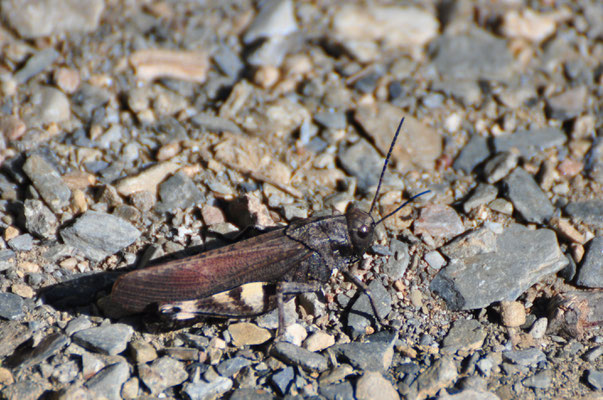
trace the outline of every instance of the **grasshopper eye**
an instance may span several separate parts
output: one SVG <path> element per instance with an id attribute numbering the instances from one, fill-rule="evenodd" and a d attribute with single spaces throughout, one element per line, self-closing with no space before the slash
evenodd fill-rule
<path id="1" fill-rule="evenodd" d="M 357 236 L 361 239 L 364 239 L 368 237 L 371 231 L 371 229 L 370 227 L 366 225 L 361 225 L 356 232 Z"/>

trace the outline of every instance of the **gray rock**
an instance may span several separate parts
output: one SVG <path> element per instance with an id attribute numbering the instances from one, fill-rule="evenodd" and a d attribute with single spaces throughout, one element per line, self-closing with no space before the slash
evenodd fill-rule
<path id="1" fill-rule="evenodd" d="M 503 352 L 503 359 L 512 363 L 525 366 L 535 365 L 541 362 L 546 361 L 546 356 L 540 349 L 536 348 L 531 348 L 523 350 L 514 350 Z"/>
<path id="2" fill-rule="evenodd" d="M 240 134 L 242 132 L 238 125 L 231 121 L 227 119 L 212 115 L 204 113 L 199 113 L 191 118 L 191 122 L 196 126 L 204 129 L 211 132 L 221 133 L 222 132 L 228 132 Z"/>
<path id="3" fill-rule="evenodd" d="M 11 249 L 15 251 L 30 251 L 33 247 L 33 237 L 28 234 L 23 234 L 9 240 L 8 244 Z"/>
<path id="4" fill-rule="evenodd" d="M 243 38 L 244 44 L 249 44 L 260 38 L 268 38 L 288 35 L 294 32 L 298 29 L 295 19 L 293 4 L 291 0 L 271 0 L 262 4 L 262 7 L 254 19 L 245 33 Z"/>
<path id="5" fill-rule="evenodd" d="M 322 111 L 324 112 L 319 112 L 314 115 L 314 118 L 317 123 L 326 128 L 335 129 L 339 130 L 344 129 L 347 125 L 347 119 L 345 113 L 341 112 L 331 111 Z"/>
<path id="6" fill-rule="evenodd" d="M 10 320 L 16 320 L 20 319 L 25 315 L 23 310 L 24 304 L 23 299 L 19 296 L 15 294 L 11 293 L 0 293 L 0 317 Z"/>
<path id="7" fill-rule="evenodd" d="M 58 171 L 42 156 L 38 154 L 32 154 L 26 161 L 22 169 L 32 182 L 33 185 L 44 201 L 54 212 L 61 212 L 63 208 L 68 205 L 71 195 L 71 191 L 63 181 Z"/>
<path id="8" fill-rule="evenodd" d="M 244 68 L 244 64 L 240 57 L 233 50 L 228 47 L 224 46 L 220 46 L 216 52 L 214 53 L 213 58 L 217 65 L 220 70 L 230 78 L 236 79 Z"/>
<path id="9" fill-rule="evenodd" d="M 287 342 L 279 342 L 271 349 L 271 355 L 277 358 L 287 364 L 298 366 L 310 372 L 316 371 L 321 372 L 328 368 L 327 360 L 319 354 L 311 352 L 303 348 Z"/>
<path id="10" fill-rule="evenodd" d="M 2 249 L 4 250 L 0 250 L 0 272 L 4 271 L 14 266 L 15 262 L 16 255 L 14 251 L 9 249 Z"/>
<path id="11" fill-rule="evenodd" d="M 247 367 L 247 366 L 251 365 L 251 361 L 245 358 L 237 356 L 222 362 L 216 367 L 217 372 L 222 375 L 229 378 L 233 376 L 243 368 Z"/>
<path id="12" fill-rule="evenodd" d="M 203 200 L 203 196 L 201 192 L 190 178 L 182 173 L 178 172 L 159 185 L 159 194 L 161 201 L 154 208 L 160 212 L 170 211 L 177 208 L 184 209 L 190 207 L 199 203 Z"/>
<path id="13" fill-rule="evenodd" d="M 464 172 L 467 174 L 471 173 L 475 167 L 484 161 L 489 157 L 490 153 L 486 137 L 474 135 L 465 145 L 456 159 L 453 164 L 453 168 Z"/>
<path id="14" fill-rule="evenodd" d="M 440 295 L 452 309 L 474 309 L 486 307 L 494 302 L 505 300 L 513 301 L 526 290 L 545 276 L 557 272 L 567 264 L 567 260 L 560 249 L 554 232 L 548 229 L 530 230 L 518 224 L 509 226 L 502 234 L 496 234 L 485 228 L 477 230 L 455 240 L 440 250 L 450 259 L 449 264 L 437 274 L 431 283 L 431 289 Z"/>
<path id="15" fill-rule="evenodd" d="M 29 58 L 23 67 L 15 74 L 14 78 L 18 84 L 22 84 L 28 81 L 29 79 L 43 71 L 55 61 L 59 57 L 59 53 L 52 47 L 48 47 L 39 51 Z"/>
<path id="16" fill-rule="evenodd" d="M 579 270 L 576 280 L 576 284 L 582 286 L 593 288 L 603 288 L 603 236 L 593 238 L 590 243 Z"/>
<path id="17" fill-rule="evenodd" d="M 577 117 L 584 111 L 587 106 L 588 90 L 587 86 L 578 86 L 573 88 L 569 89 L 562 93 L 552 96 L 547 99 L 547 110 L 550 115 L 550 118 L 562 120 L 565 120 Z"/>
<path id="18" fill-rule="evenodd" d="M 402 278 L 407 269 L 410 262 L 409 245 L 393 238 L 390 243 L 390 250 L 392 254 L 383 268 L 385 272 L 391 280 L 397 280 Z"/>
<path id="19" fill-rule="evenodd" d="M 517 153 L 509 152 L 502 152 L 497 154 L 484 164 L 484 174 L 488 183 L 495 183 L 507 176 L 517 165 L 518 161 Z"/>
<path id="20" fill-rule="evenodd" d="M 461 319 L 456 321 L 444 339 L 443 344 L 443 351 L 452 354 L 460 350 L 466 351 L 477 350 L 481 348 L 486 337 L 486 333 L 479 322 L 479 321 L 468 319 Z"/>
<path id="21" fill-rule="evenodd" d="M 599 138 L 595 138 L 591 147 L 591 148 L 585 158 L 585 165 L 584 169 L 588 172 L 588 176 L 592 179 L 599 183 L 603 183 L 603 139 Z"/>
<path id="22" fill-rule="evenodd" d="M 123 384 L 128 380 L 130 373 L 128 364 L 125 362 L 119 362 L 109 365 L 101 370 L 88 380 L 85 385 L 92 392 L 99 398 L 106 398 L 109 400 L 121 400 L 121 389 Z"/>
<path id="23" fill-rule="evenodd" d="M 71 116 L 71 108 L 69 99 L 64 93 L 57 89 L 52 87 L 42 87 L 34 92 L 30 100 L 33 106 L 30 112 L 26 113 L 26 118 L 29 125 L 34 126 L 42 126 L 54 123 L 60 123 L 68 121 Z"/>
<path id="24" fill-rule="evenodd" d="M 450 385 L 458 376 L 457 368 L 452 359 L 445 357 L 437 360 L 426 370 L 419 375 L 415 381 L 411 384 L 411 388 L 418 394 L 418 398 L 432 397 L 440 390 Z"/>
<path id="25" fill-rule="evenodd" d="M 36 400 L 42 397 L 44 392 L 50 389 L 50 385 L 47 383 L 26 378 L 8 386 L 4 387 L 0 393 L 1 398 L 9 400 Z"/>
<path id="26" fill-rule="evenodd" d="M 433 238 L 447 240 L 463 233 L 465 229 L 461 219 L 455 209 L 449 206 L 441 204 L 429 204 L 422 208 L 419 216 L 414 222 L 414 234 L 427 234 Z"/>
<path id="27" fill-rule="evenodd" d="M 603 390 L 603 371 L 599 371 L 594 369 L 590 369 L 586 371 L 586 379 L 589 384 L 596 390 Z"/>
<path id="28" fill-rule="evenodd" d="M 357 189 L 363 193 L 367 193 L 374 186 L 378 183 L 383 160 L 379 153 L 365 140 L 361 140 L 353 145 L 345 149 L 340 148 L 338 154 L 338 158 L 344 170 L 349 174 L 357 178 Z"/>
<path id="29" fill-rule="evenodd" d="M 597 359 L 603 355 L 603 346 L 596 346 L 585 353 L 583 357 L 586 361 L 591 362 L 595 362 Z"/>
<path id="30" fill-rule="evenodd" d="M 54 214 L 42 201 L 38 200 L 26 199 L 24 205 L 25 228 L 32 234 L 43 239 L 51 239 L 55 237 L 58 226 L 58 220 Z"/>
<path id="31" fill-rule="evenodd" d="M 62 230 L 61 235 L 65 243 L 78 249 L 87 257 L 95 261 L 99 261 L 131 244 L 140 236 L 140 232 L 136 228 L 126 221 L 118 217 L 100 212 L 92 211 L 88 211 L 77 219 L 77 221 L 71 226 Z"/>
<path id="32" fill-rule="evenodd" d="M 229 398 L 229 400 L 272 400 L 277 398 L 272 394 L 262 389 L 256 388 L 241 388 L 234 391 Z"/>
<path id="33" fill-rule="evenodd" d="M 446 263 L 446 261 L 441 254 L 441 253 L 436 250 L 434 250 L 426 253 L 423 258 L 426 261 L 430 268 L 437 271 L 441 269 Z"/>
<path id="34" fill-rule="evenodd" d="M 540 389 L 546 389 L 550 386 L 552 382 L 551 373 L 548 371 L 541 371 L 527 378 L 522 381 L 523 384 L 528 387 Z"/>
<path id="35" fill-rule="evenodd" d="M 394 352 L 393 348 L 398 334 L 396 334 L 383 331 L 368 337 L 365 343 L 355 342 L 335 345 L 330 348 L 338 358 L 358 369 L 366 371 L 387 371 L 391 364 Z"/>
<path id="36" fill-rule="evenodd" d="M 86 316 L 80 316 L 74 319 L 69 322 L 65 328 L 65 332 L 69 337 L 76 332 L 86 329 L 90 328 L 92 323 Z"/>
<path id="37" fill-rule="evenodd" d="M 571 218 L 581 222 L 603 228 L 603 200 L 596 199 L 594 200 L 582 201 L 569 203 L 564 210 Z"/>
<path id="38" fill-rule="evenodd" d="M 183 392 L 186 393 L 191 400 L 198 400 L 213 399 L 217 397 L 220 397 L 231 389 L 233 385 L 233 381 L 230 379 L 219 377 L 208 383 L 201 380 L 197 382 L 184 384 Z M 251 399 L 256 398 L 255 396 L 245 397 Z M 231 395 L 230 399 L 233 399 Z"/>
<path id="39" fill-rule="evenodd" d="M 56 354 L 64 348 L 69 343 L 69 339 L 65 335 L 58 333 L 51 333 L 42 339 L 36 347 L 19 352 L 7 363 L 14 367 L 18 366 L 24 368 L 41 363 L 50 357 Z"/>
<path id="40" fill-rule="evenodd" d="M 453 98 L 459 101 L 466 106 L 475 105 L 481 102 L 482 98 L 482 92 L 480 87 L 476 81 L 472 79 L 468 79 L 464 80 L 451 80 L 436 82 L 433 83 L 431 90 L 440 91 Z M 485 144 L 485 138 L 481 137 L 483 139 Z M 474 136 L 475 138 L 480 136 Z"/>
<path id="41" fill-rule="evenodd" d="M 374 312 L 369 299 L 365 293 L 362 293 L 353 304 L 348 315 L 347 327 L 353 337 L 357 337 L 366 333 L 366 328 L 375 323 L 375 319 Z M 368 286 L 378 314 L 381 319 L 385 318 L 390 312 L 392 308 L 392 300 L 390 295 L 379 280 L 373 280 Z"/>
<path id="42" fill-rule="evenodd" d="M 293 367 L 287 367 L 271 375 L 270 380 L 282 397 L 287 394 L 291 385 L 293 382 L 295 375 Z"/>
<path id="43" fill-rule="evenodd" d="M 528 158 L 533 157 L 543 150 L 554 147 L 558 148 L 564 145 L 567 140 L 566 136 L 560 128 L 552 127 L 543 128 L 517 132 L 507 135 L 501 135 L 494 138 L 494 144 L 496 152 L 506 152 L 516 148 L 524 158 Z"/>
<path id="44" fill-rule="evenodd" d="M 73 341 L 90 350 L 112 355 L 116 355 L 124 351 L 133 333 L 133 329 L 129 325 L 121 324 L 109 324 L 111 325 L 100 326 L 82 330 L 77 332 L 73 336 Z"/>
<path id="45" fill-rule="evenodd" d="M 31 337 L 32 331 L 27 326 L 15 321 L 0 321 L 0 357 L 5 357 L 13 353 L 14 350 Z"/>
<path id="46" fill-rule="evenodd" d="M 183 363 L 166 356 L 155 360 L 149 365 L 145 364 L 139 367 L 139 377 L 149 389 L 153 395 L 158 395 L 168 388 L 178 385 L 185 381 L 188 377 L 188 373 L 186 371 Z M 229 379 L 223 378 L 229 381 Z"/>
<path id="47" fill-rule="evenodd" d="M 319 387 L 319 391 L 320 395 L 325 397 L 328 400 L 355 400 L 354 393 L 354 389 L 352 385 L 349 381 L 345 381 L 337 384 L 325 385 Z"/>
<path id="48" fill-rule="evenodd" d="M 538 223 L 542 224 L 550 219 L 553 215 L 555 209 L 551 202 L 546 195 L 540 188 L 531 175 L 521 168 L 516 168 L 504 181 L 506 187 L 508 199 L 512 202 L 515 208 L 526 221 Z"/>
<path id="49" fill-rule="evenodd" d="M 473 209 L 485 204 L 489 203 L 494 200 L 498 196 L 498 192 L 497 188 L 491 185 L 485 184 L 479 184 L 475 189 L 468 199 L 463 203 L 463 210 L 467 213 Z"/>
<path id="50" fill-rule="evenodd" d="M 506 42 L 482 30 L 475 29 L 466 34 L 456 35 L 443 35 L 434 41 L 435 56 L 433 61 L 440 75 L 450 79 L 461 80 L 465 79 L 476 80 L 480 79 L 493 80 L 506 79 L 513 73 L 513 57 L 509 51 Z"/>
<path id="51" fill-rule="evenodd" d="M 70 32 L 90 32 L 96 30 L 105 3 L 101 0 L 46 0 L 38 1 L 4 0 L 2 4 L 2 14 L 4 18 L 22 37 L 30 39 Z"/>

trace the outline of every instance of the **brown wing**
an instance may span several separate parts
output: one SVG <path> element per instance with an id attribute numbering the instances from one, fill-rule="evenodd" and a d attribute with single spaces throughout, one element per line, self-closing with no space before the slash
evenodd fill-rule
<path id="1" fill-rule="evenodd" d="M 111 300 L 130 312 L 141 312 L 151 304 L 199 299 L 217 293 L 251 282 L 268 282 L 275 281 L 301 261 L 313 254 L 304 245 L 285 236 L 282 230 L 276 230 L 221 248 L 190 257 L 143 269 L 130 272 L 119 278 L 113 286 Z"/>

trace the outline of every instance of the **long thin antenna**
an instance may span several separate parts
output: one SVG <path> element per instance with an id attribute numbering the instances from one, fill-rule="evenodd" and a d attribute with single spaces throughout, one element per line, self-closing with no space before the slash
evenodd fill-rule
<path id="1" fill-rule="evenodd" d="M 393 139 L 387 154 L 381 174 L 379 179 L 377 188 L 370 208 L 368 212 L 369 216 L 371 214 L 376 204 L 376 201 L 381 187 L 384 174 L 387 168 L 388 163 L 395 144 L 403 123 L 404 121 L 404 116 L 400 122 Z"/>
<path id="2" fill-rule="evenodd" d="M 413 196 L 408 200 L 400 206 L 396 208 L 396 209 L 385 216 L 375 223 L 376 226 L 399 211 L 409 203 L 411 202 L 418 197 L 419 197 L 430 192 L 430 190 L 427 190 Z"/>

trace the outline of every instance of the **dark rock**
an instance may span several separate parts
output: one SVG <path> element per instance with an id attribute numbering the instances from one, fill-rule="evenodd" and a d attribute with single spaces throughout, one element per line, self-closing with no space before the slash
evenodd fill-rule
<path id="1" fill-rule="evenodd" d="M 145 364 L 139 367 L 139 377 L 149 389 L 153 395 L 157 395 L 161 393 L 166 389 L 180 384 L 188 378 L 188 374 L 185 369 L 184 364 L 170 357 L 162 357 L 152 362 L 150 365 Z"/>
<path id="2" fill-rule="evenodd" d="M 314 371 L 322 372 L 328 368 L 327 360 L 319 354 L 311 352 L 303 348 L 287 342 L 278 342 L 271 350 L 272 355 L 285 363 L 291 365 L 299 366 L 304 369 L 311 372 Z"/>
<path id="3" fill-rule="evenodd" d="M 32 182 L 34 187 L 48 206 L 55 212 L 61 212 L 63 208 L 69 205 L 69 201 L 72 193 L 62 179 L 59 173 L 52 164 L 47 161 L 44 157 L 38 154 L 32 154 L 28 158 L 23 166 L 23 170 Z"/>
<path id="4" fill-rule="evenodd" d="M 23 234 L 9 240 L 8 244 L 11 249 L 15 251 L 30 251 L 33 247 L 33 237 L 28 234 Z"/>
<path id="5" fill-rule="evenodd" d="M 571 218 L 581 222 L 603 228 L 603 200 L 597 200 L 593 200 L 569 203 L 564 210 Z"/>
<path id="6" fill-rule="evenodd" d="M 65 335 L 57 333 L 53 333 L 48 335 L 38 343 L 38 345 L 34 348 L 23 349 L 19 352 L 17 352 L 7 361 L 7 365 L 14 367 L 20 366 L 26 368 L 32 365 L 40 363 L 57 353 L 70 342 Z"/>
<path id="7" fill-rule="evenodd" d="M 160 202 L 156 204 L 155 209 L 159 212 L 166 212 L 177 208 L 184 209 L 190 207 L 199 203 L 203 200 L 203 196 L 201 192 L 189 177 L 180 172 L 178 172 L 159 185 L 159 190 Z"/>
<path id="8" fill-rule="evenodd" d="M 51 239 L 55 237 L 58 226 L 58 221 L 54 213 L 39 200 L 26 199 L 24 205 L 25 227 L 27 231 L 36 236 L 43 239 Z"/>
<path id="9" fill-rule="evenodd" d="M 357 178 L 357 188 L 363 193 L 367 193 L 374 186 L 378 183 L 381 168 L 383 160 L 377 151 L 366 140 L 361 140 L 353 145 L 345 149 L 340 148 L 338 154 L 338 158 L 344 170 L 349 174 Z"/>
<path id="10" fill-rule="evenodd" d="M 28 340 L 32 334 L 31 330 L 27 328 L 27 326 L 15 321 L 0 321 L 0 357 L 4 357 L 13 353 L 15 349 Z"/>
<path id="11" fill-rule="evenodd" d="M 293 382 L 295 375 L 293 367 L 287 367 L 271 375 L 270 379 L 273 385 L 282 396 L 286 395 L 289 391 L 290 386 Z"/>
<path id="12" fill-rule="evenodd" d="M 233 376 L 243 368 L 251 365 L 251 360 L 241 357 L 234 357 L 224 361 L 219 364 L 216 368 L 217 372 L 222 375 L 229 378 Z"/>
<path id="13" fill-rule="evenodd" d="M 325 397 L 328 400 L 354 400 L 354 389 L 352 385 L 349 381 L 345 381 L 341 383 L 328 385 L 319 387 L 319 391 L 320 395 Z"/>
<path id="14" fill-rule="evenodd" d="M 543 128 L 517 132 L 507 135 L 501 135 L 494 138 L 494 144 L 496 152 L 507 152 L 517 148 L 522 157 L 529 158 L 533 157 L 543 150 L 554 147 L 558 148 L 564 145 L 567 139 L 566 135 L 560 128 L 552 127 Z"/>
<path id="15" fill-rule="evenodd" d="M 111 324 L 82 330 L 77 332 L 73 336 L 73 341 L 90 350 L 112 355 L 116 355 L 124 351 L 133 332 L 132 326 L 123 324 Z"/>
<path id="16" fill-rule="evenodd" d="M 475 167 L 484 161 L 489 157 L 490 153 L 486 137 L 477 135 L 473 135 L 469 141 L 465 145 L 456 159 L 453 164 L 453 168 L 464 172 L 467 174 L 471 173 Z"/>
<path id="17" fill-rule="evenodd" d="M 333 346 L 330 348 L 335 353 L 337 357 L 350 364 L 357 369 L 369 371 L 387 371 L 392 362 L 393 352 L 393 347 L 397 337 L 397 334 L 386 332 L 384 331 L 367 337 L 367 341 L 363 343 L 355 342 L 347 343 Z"/>
<path id="18" fill-rule="evenodd" d="M 0 272 L 4 271 L 14 266 L 15 262 L 16 255 L 15 252 L 9 249 L 2 249 L 4 250 L 0 250 Z"/>
<path id="19" fill-rule="evenodd" d="M 128 364 L 125 362 L 117 362 L 102 369 L 86 382 L 85 386 L 99 398 L 106 398 L 109 400 L 121 400 L 121 391 L 122 385 L 126 382 L 130 375 Z"/>
<path id="20" fill-rule="evenodd" d="M 265 390 L 258 388 L 241 388 L 234 391 L 229 398 L 229 400 L 272 400 L 277 398 Z"/>
<path id="21" fill-rule="evenodd" d="M 504 181 L 506 186 L 508 199 L 512 202 L 515 208 L 526 221 L 538 223 L 542 224 L 550 219 L 553 215 L 555 209 L 546 195 L 540 188 L 531 175 L 521 168 L 516 168 Z"/>
<path id="22" fill-rule="evenodd" d="M 210 382 L 200 379 L 192 380 L 194 381 L 185 383 L 182 390 L 190 400 L 202 400 L 215 398 L 219 397 L 231 389 L 233 385 L 233 381 L 230 379 L 222 377 L 217 377 Z"/>
<path id="23" fill-rule="evenodd" d="M 140 232 L 136 228 L 126 221 L 116 216 L 94 211 L 88 211 L 77 219 L 77 221 L 71 226 L 62 230 L 61 235 L 66 244 L 70 245 L 78 249 L 87 257 L 95 261 L 100 261 L 131 244 L 140 236 Z"/>
<path id="24" fill-rule="evenodd" d="M 17 320 L 23 318 L 24 314 L 23 308 L 24 304 L 23 299 L 19 296 L 15 294 L 9 293 L 0 293 L 0 317 L 10 320 Z"/>
<path id="25" fill-rule="evenodd" d="M 480 79 L 491 80 L 506 79 L 512 74 L 513 59 L 506 42 L 482 30 L 475 29 L 468 33 L 460 35 L 443 35 L 434 41 L 435 52 L 434 63 L 439 73 L 446 78 L 459 80 L 468 79 L 476 80 Z"/>
<path id="26" fill-rule="evenodd" d="M 509 226 L 502 234 L 496 234 L 485 228 L 477 230 L 455 240 L 440 250 L 450 259 L 449 264 L 437 274 L 431 283 L 431 289 L 445 299 L 451 309 L 474 309 L 486 307 L 494 302 L 505 300 L 513 301 L 526 290 L 545 276 L 557 272 L 567 264 L 567 260 L 560 249 L 554 232 L 546 229 L 530 230 L 518 224 Z"/>
<path id="27" fill-rule="evenodd" d="M 371 305 L 369 298 L 365 293 L 361 293 L 352 306 L 348 315 L 347 326 L 352 336 L 355 337 L 366 333 L 366 328 L 375 323 L 374 311 Z M 378 316 L 382 319 L 386 317 L 390 312 L 392 308 L 392 301 L 391 296 L 383 285 L 379 280 L 373 280 L 368 286 L 377 311 Z"/>
<path id="28" fill-rule="evenodd" d="M 603 237 L 599 236 L 592 239 L 585 254 L 576 279 L 576 284 L 582 286 L 593 288 L 603 288 Z"/>

